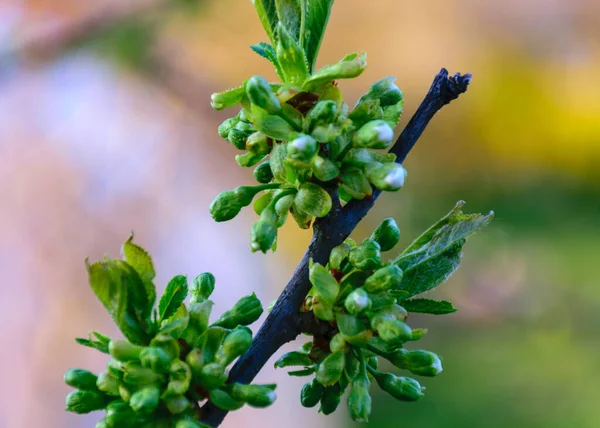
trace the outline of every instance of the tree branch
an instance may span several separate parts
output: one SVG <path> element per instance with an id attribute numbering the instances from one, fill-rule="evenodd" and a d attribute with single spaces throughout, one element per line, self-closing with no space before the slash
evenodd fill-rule
<path id="1" fill-rule="evenodd" d="M 258 332 L 248 352 L 236 362 L 229 374 L 229 382 L 250 383 L 273 354 L 284 344 L 295 339 L 301 332 L 306 331 L 308 321 L 298 312 L 311 287 L 309 280 L 308 269 L 310 259 L 322 264 L 326 264 L 331 250 L 346 239 L 374 204 L 381 191 L 375 189 L 371 198 L 351 201 L 342 208 L 339 203 L 335 190 L 329 189 L 335 203 L 330 213 L 325 217 L 316 221 L 313 227 L 313 237 L 307 250 L 272 310 Z M 397 162 L 402 163 L 437 111 L 466 91 L 471 79 L 471 74 L 448 76 L 447 70 L 443 69 L 436 76 L 426 96 L 390 151 L 398 156 Z M 203 423 L 217 427 L 228 413 L 208 402 L 201 409 Z"/>

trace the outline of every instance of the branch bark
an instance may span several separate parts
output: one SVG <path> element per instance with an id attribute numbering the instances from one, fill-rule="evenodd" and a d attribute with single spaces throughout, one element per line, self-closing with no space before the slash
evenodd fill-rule
<path id="1" fill-rule="evenodd" d="M 331 250 L 346 239 L 371 208 L 380 194 L 380 190 L 375 190 L 371 198 L 360 200 L 353 200 L 341 208 L 335 189 L 329 189 L 335 202 L 331 212 L 325 217 L 314 222 L 313 237 L 307 250 L 272 310 L 258 332 L 248 352 L 236 362 L 229 374 L 229 382 L 250 383 L 274 353 L 284 344 L 295 339 L 298 335 L 309 328 L 316 328 L 298 312 L 311 287 L 309 280 L 308 267 L 311 257 L 315 262 L 326 264 Z M 426 96 L 390 151 L 396 154 L 398 163 L 402 163 L 437 111 L 466 91 L 471 79 L 471 74 L 448 76 L 447 70 L 442 69 L 435 77 Z M 216 407 L 210 401 L 201 408 L 202 422 L 216 427 L 222 422 L 227 412 Z"/>

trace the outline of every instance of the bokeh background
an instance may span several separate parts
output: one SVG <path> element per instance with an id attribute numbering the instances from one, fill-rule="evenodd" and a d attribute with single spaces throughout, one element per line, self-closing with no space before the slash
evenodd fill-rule
<path id="1" fill-rule="evenodd" d="M 475 75 L 469 92 L 437 115 L 405 163 L 409 175 L 406 187 L 398 194 L 385 194 L 355 233 L 360 240 L 385 217 L 393 215 L 401 226 L 405 245 L 462 198 L 468 212 L 497 211 L 494 223 L 468 243 L 462 268 L 434 296 L 452 300 L 460 311 L 447 317 L 415 317 L 411 324 L 430 328 L 421 345 L 444 356 L 445 370 L 440 377 L 422 381 L 428 388 L 426 399 L 414 404 L 397 403 L 374 389 L 372 427 L 495 427 L 594 428 L 600 426 L 600 99 L 600 3 L 595 0 L 479 0 L 374 1 L 337 0 L 318 64 L 328 64 L 357 49 L 368 52 L 369 67 L 360 79 L 339 83 L 350 103 L 354 102 L 375 80 L 393 73 L 406 96 L 405 124 L 441 67 Z M 105 357 L 72 341 L 94 329 L 109 334 L 118 334 L 87 285 L 84 257 L 116 256 L 130 231 L 153 254 L 161 288 L 172 275 L 211 271 L 217 276 L 216 313 L 254 289 L 266 304 L 277 297 L 307 245 L 311 232 L 285 227 L 276 254 L 250 254 L 247 234 L 255 215 L 249 209 L 230 223 L 214 224 L 206 207 L 219 191 L 252 181 L 250 171 L 242 171 L 234 162 L 235 149 L 217 137 L 216 126 L 235 111 L 213 112 L 209 106 L 209 93 L 236 85 L 253 73 L 275 78 L 270 66 L 247 47 L 266 38 L 248 0 L 95 0 L 0 0 L 0 254 L 0 427 L 92 427 L 100 415 L 78 416 L 64 413 L 63 371 L 76 365 L 101 371 Z M 353 427 L 343 404 L 334 416 L 325 417 L 299 405 L 301 381 L 267 365 L 258 380 L 279 383 L 279 401 L 268 411 L 245 408 L 227 417 L 224 427 Z"/>

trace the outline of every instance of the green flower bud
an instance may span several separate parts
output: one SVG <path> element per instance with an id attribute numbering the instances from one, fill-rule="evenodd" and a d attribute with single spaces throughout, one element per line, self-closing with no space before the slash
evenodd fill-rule
<path id="1" fill-rule="evenodd" d="M 399 242 L 400 236 L 400 230 L 397 224 L 393 218 L 387 218 L 377 227 L 369 239 L 376 242 L 380 245 L 382 251 L 388 251 L 392 249 Z"/>
<path id="2" fill-rule="evenodd" d="M 300 187 L 296 195 L 294 205 L 301 211 L 309 215 L 317 217 L 323 217 L 327 215 L 331 209 L 332 205 L 332 199 L 328 192 L 319 186 L 312 183 L 303 183 Z"/>
<path id="3" fill-rule="evenodd" d="M 330 349 L 332 353 L 338 353 L 345 352 L 347 348 L 347 343 L 343 337 L 341 333 L 336 333 L 338 334 L 334 335 L 330 342 Z"/>
<path id="4" fill-rule="evenodd" d="M 317 142 L 324 143 L 333 143 L 336 139 L 342 135 L 343 131 L 341 127 L 337 125 L 333 124 L 329 124 L 325 125 L 320 125 L 315 127 L 311 133 L 311 135 Z"/>
<path id="5" fill-rule="evenodd" d="M 245 150 L 247 138 L 251 135 L 251 132 L 240 130 L 236 128 L 232 128 L 228 134 L 227 139 L 236 149 L 241 150 Z"/>
<path id="6" fill-rule="evenodd" d="M 216 326 L 210 326 L 202 335 L 198 340 L 196 346 L 202 350 L 204 363 L 209 363 L 214 361 L 214 357 L 223 340 L 224 336 L 230 331 L 222 327 Z"/>
<path id="7" fill-rule="evenodd" d="M 243 154 L 235 156 L 235 160 L 237 164 L 241 167 L 246 168 L 252 167 L 260 162 L 265 158 L 266 154 L 255 154 L 251 152 L 248 152 Z"/>
<path id="8" fill-rule="evenodd" d="M 332 100 L 324 100 L 316 103 L 316 105 L 310 110 L 308 114 L 308 118 L 310 121 L 311 128 L 319 124 L 327 124 L 332 123 L 335 121 L 337 114 L 337 103 Z"/>
<path id="9" fill-rule="evenodd" d="M 210 363 L 203 366 L 198 374 L 197 379 L 199 383 L 207 389 L 210 390 L 218 388 L 224 384 L 227 379 L 227 375 L 225 373 L 225 367 L 220 364 L 216 363 Z"/>
<path id="10" fill-rule="evenodd" d="M 270 406 L 275 400 L 277 396 L 274 390 L 276 385 L 248 385 L 237 383 L 232 383 L 230 393 L 233 398 L 237 400 L 242 401 L 253 407 L 262 408 Z"/>
<path id="11" fill-rule="evenodd" d="M 106 407 L 108 401 L 106 396 L 100 392 L 76 390 L 68 394 L 66 398 L 66 411 L 79 414 L 84 414 L 103 409 Z"/>
<path id="12" fill-rule="evenodd" d="M 371 368 L 376 369 L 378 368 L 379 361 L 377 357 L 375 356 L 368 358 L 367 363 Z"/>
<path id="13" fill-rule="evenodd" d="M 292 214 L 294 220 L 301 229 L 307 229 L 310 227 L 313 217 L 303 211 L 294 203 L 291 208 L 290 211 Z"/>
<path id="14" fill-rule="evenodd" d="M 108 370 L 99 374 L 96 384 L 97 390 L 103 391 L 107 394 L 117 396 L 119 395 L 119 388 L 120 380 L 113 376 Z"/>
<path id="15" fill-rule="evenodd" d="M 314 295 L 312 302 L 312 309 L 315 316 L 319 319 L 326 321 L 335 321 L 335 316 L 333 310 L 333 305 L 327 302 L 319 295 Z"/>
<path id="16" fill-rule="evenodd" d="M 352 112 L 348 116 L 352 121 L 355 127 L 358 128 L 371 121 L 381 119 L 383 118 L 383 111 L 380 104 L 380 100 L 370 100 L 361 103 L 356 106 Z"/>
<path id="17" fill-rule="evenodd" d="M 130 406 L 126 403 L 120 400 L 118 400 L 109 404 L 106 409 L 106 414 L 104 421 L 111 427 L 133 427 L 137 421 L 138 417 Z"/>
<path id="18" fill-rule="evenodd" d="M 170 413 L 175 414 L 179 414 L 185 412 L 191 405 L 190 401 L 186 397 L 182 395 L 176 395 L 174 396 L 169 396 L 164 398 L 164 402 L 166 406 Z"/>
<path id="19" fill-rule="evenodd" d="M 187 364 L 180 360 L 175 360 L 171 363 L 169 381 L 165 395 L 184 395 L 189 389 L 192 376 L 190 367 Z"/>
<path id="20" fill-rule="evenodd" d="M 208 327 L 209 323 L 209 319 L 214 303 L 208 299 L 204 301 L 191 304 L 189 308 L 190 324 L 191 325 L 198 329 L 199 333 L 203 333 Z"/>
<path id="21" fill-rule="evenodd" d="M 202 349 L 196 348 L 190 351 L 186 357 L 186 362 L 190 369 L 194 377 L 198 376 L 201 372 L 202 368 L 204 364 L 204 358 Z"/>
<path id="22" fill-rule="evenodd" d="M 338 352 L 329 355 L 327 358 L 320 363 L 316 373 L 316 378 L 318 382 L 325 386 L 330 386 L 338 382 L 343 372 L 345 365 L 345 356 L 343 352 Z"/>
<path id="23" fill-rule="evenodd" d="M 373 120 L 362 126 L 356 133 L 354 139 L 355 146 L 373 149 L 387 149 L 392 143 L 394 135 L 394 132 L 388 123 L 382 120 Z"/>
<path id="24" fill-rule="evenodd" d="M 343 262 L 347 260 L 350 251 L 352 247 L 348 243 L 344 243 L 333 248 L 330 254 L 329 259 L 329 264 L 331 268 L 337 270 L 341 270 Z"/>
<path id="25" fill-rule="evenodd" d="M 130 401 L 131 396 L 132 392 L 130 390 L 124 383 L 120 383 L 119 386 L 119 395 L 123 401 L 128 402 Z"/>
<path id="26" fill-rule="evenodd" d="M 227 366 L 236 358 L 244 354 L 250 346 L 252 342 L 252 332 L 246 327 L 237 327 L 233 331 L 226 336 L 221 346 L 215 356 L 215 361 L 223 366 Z"/>
<path id="27" fill-rule="evenodd" d="M 342 172 L 340 178 L 341 182 L 339 188 L 340 198 L 343 198 L 344 192 L 351 198 L 347 198 L 344 200 L 348 200 L 352 198 L 361 200 L 372 194 L 372 189 L 371 185 L 362 171 L 356 168 L 345 168 Z"/>
<path id="28" fill-rule="evenodd" d="M 74 388 L 82 390 L 96 391 L 97 387 L 96 386 L 97 376 L 89 371 L 81 369 L 69 369 L 64 376 L 64 380 L 66 384 Z"/>
<path id="29" fill-rule="evenodd" d="M 371 304 L 371 301 L 367 292 L 362 288 L 357 288 L 350 293 L 346 298 L 344 304 L 346 308 L 350 314 L 356 315 L 366 310 L 368 310 Z"/>
<path id="30" fill-rule="evenodd" d="M 243 401 L 239 401 L 232 398 L 230 394 L 220 389 L 215 389 L 210 392 L 210 400 L 215 406 L 219 408 L 227 411 L 231 411 L 236 410 L 240 408 L 245 404 Z"/>
<path id="31" fill-rule="evenodd" d="M 268 112 L 269 114 L 276 115 L 281 112 L 282 108 L 280 101 L 275 94 L 274 94 L 270 85 L 266 79 L 260 76 L 254 76 L 247 80 L 245 87 L 247 95 L 251 103 L 256 105 Z"/>
<path id="32" fill-rule="evenodd" d="M 317 155 L 312 160 L 311 168 L 316 178 L 321 181 L 326 182 L 334 179 L 340 175 L 340 171 L 337 165 L 331 160 Z"/>
<path id="33" fill-rule="evenodd" d="M 152 384 L 162 380 L 163 376 L 153 371 L 153 370 L 136 365 L 128 364 L 125 369 L 124 381 L 129 384 L 135 386 L 139 386 Z"/>
<path id="34" fill-rule="evenodd" d="M 225 311 L 216 322 L 211 325 L 218 326 L 229 329 L 232 329 L 239 325 L 249 325 L 259 318 L 263 311 L 262 305 L 259 299 L 257 298 L 255 292 L 250 295 L 244 297 L 234 304 L 231 310 Z"/>
<path id="35" fill-rule="evenodd" d="M 272 248 L 275 243 L 277 236 L 277 218 L 275 217 L 273 222 L 269 217 L 264 217 L 255 222 L 252 226 L 250 234 L 251 246 L 252 252 L 260 251 L 265 253 Z M 263 211 L 264 213 L 268 208 Z"/>
<path id="36" fill-rule="evenodd" d="M 413 379 L 405 377 L 399 377 L 389 373 L 372 372 L 380 388 L 400 401 L 415 401 L 420 399 L 424 396 L 423 389 L 417 381 Z"/>
<path id="37" fill-rule="evenodd" d="M 370 100 L 379 100 L 382 107 L 394 105 L 402 101 L 403 97 L 402 91 L 394 84 L 396 78 L 392 76 L 389 76 L 378 81 L 373 84 L 368 92 L 360 98 L 358 102 L 359 104 Z"/>
<path id="38" fill-rule="evenodd" d="M 211 215 L 215 221 L 220 222 L 230 220 L 239 214 L 242 208 L 249 205 L 257 194 L 261 191 L 279 187 L 279 184 L 264 184 L 266 185 L 252 186 L 240 186 L 235 189 L 222 192 L 214 199 L 209 208 Z"/>
<path id="39" fill-rule="evenodd" d="M 347 399 L 347 403 L 351 418 L 355 421 L 364 422 L 368 422 L 368 418 L 371 412 L 371 397 L 369 393 L 370 382 L 365 372 L 364 375 L 357 376 L 352 382 L 350 392 Z"/>
<path id="40" fill-rule="evenodd" d="M 135 345 L 131 343 L 126 340 L 111 340 L 109 343 L 109 352 L 112 357 L 122 362 L 134 361 L 139 360 L 139 356 L 143 348 L 139 346 Z"/>
<path id="41" fill-rule="evenodd" d="M 180 349 L 178 341 L 171 336 L 167 334 L 159 334 L 151 341 L 150 346 L 162 349 L 166 354 L 170 360 L 180 357 Z"/>
<path id="42" fill-rule="evenodd" d="M 341 390 L 339 384 L 337 384 L 326 388 L 321 399 L 321 403 L 319 411 L 325 415 L 328 415 L 334 412 L 337 408 L 341 400 L 342 391 Z"/>
<path id="43" fill-rule="evenodd" d="M 269 161 L 265 161 L 256 167 L 253 174 L 255 179 L 260 183 L 270 183 L 273 178 L 273 173 L 271 169 Z"/>
<path id="44" fill-rule="evenodd" d="M 287 157 L 293 161 L 302 164 L 310 164 L 317 153 L 318 149 L 318 144 L 310 135 L 299 134 L 297 137 L 290 141 L 287 147 Z"/>
<path id="45" fill-rule="evenodd" d="M 343 162 L 344 165 L 349 165 L 363 169 L 371 165 L 379 163 L 394 162 L 397 156 L 392 153 L 379 153 L 363 148 L 351 148 L 344 157 Z"/>
<path id="46" fill-rule="evenodd" d="M 227 119 L 219 125 L 218 129 L 218 133 L 222 138 L 227 139 L 230 131 L 238 123 L 239 119 L 237 118 L 230 118 L 228 119 Z"/>
<path id="47" fill-rule="evenodd" d="M 411 351 L 404 349 L 400 349 L 392 354 L 385 357 L 395 366 L 402 369 L 406 369 L 417 375 L 431 377 L 436 376 L 442 372 L 442 364 L 439 356 L 432 352 L 423 350 L 417 350 Z"/>
<path id="48" fill-rule="evenodd" d="M 155 347 L 148 347 L 144 348 L 140 355 L 140 360 L 143 367 L 152 369 L 154 372 L 161 373 L 165 373 L 169 370 L 171 359 L 167 353 L 163 349 Z"/>
<path id="49" fill-rule="evenodd" d="M 377 270 L 365 281 L 364 288 L 370 293 L 377 293 L 398 288 L 402 282 L 403 272 L 397 265 L 390 265 L 389 266 L 383 267 Z"/>
<path id="50" fill-rule="evenodd" d="M 300 398 L 302 406 L 309 408 L 313 407 L 317 405 L 321 399 L 326 389 L 314 378 L 311 382 L 305 384 L 302 388 Z"/>
<path id="51" fill-rule="evenodd" d="M 208 272 L 206 272 L 199 275 L 194 279 L 190 292 L 191 297 L 190 302 L 191 305 L 207 300 L 214 291 L 216 281 L 214 275 Z M 190 317 L 192 317 L 191 310 L 190 308 Z"/>
<path id="52" fill-rule="evenodd" d="M 267 136 L 260 132 L 256 132 L 251 134 L 247 139 L 245 148 L 251 153 L 255 155 L 267 155 L 271 150 L 272 140 L 269 140 Z"/>
<path id="53" fill-rule="evenodd" d="M 349 263 L 360 270 L 373 270 L 381 266 L 381 259 L 380 246 L 377 242 L 366 240 L 356 247 L 352 248 L 349 254 Z"/>
<path id="54" fill-rule="evenodd" d="M 343 312 L 336 312 L 335 318 L 340 332 L 345 340 L 352 345 L 363 347 L 368 343 L 371 338 L 373 333 L 368 327 L 363 319 Z"/>
<path id="55" fill-rule="evenodd" d="M 403 187 L 407 174 L 406 170 L 400 165 L 396 163 L 385 163 L 367 170 L 367 179 L 377 188 L 384 191 L 396 191 Z"/>
<path id="56" fill-rule="evenodd" d="M 371 326 L 379 335 L 384 341 L 393 343 L 410 341 L 412 331 L 408 325 L 401 321 L 391 318 L 385 314 L 376 314 L 371 320 Z"/>

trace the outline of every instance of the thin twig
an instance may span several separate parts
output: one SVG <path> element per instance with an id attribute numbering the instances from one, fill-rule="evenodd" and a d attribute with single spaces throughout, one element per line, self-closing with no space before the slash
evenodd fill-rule
<path id="1" fill-rule="evenodd" d="M 250 383 L 273 354 L 284 344 L 295 339 L 301 332 L 306 331 L 307 322 L 298 312 L 311 287 L 309 280 L 308 269 L 310 259 L 322 264 L 326 264 L 331 250 L 346 239 L 374 204 L 380 192 L 375 190 L 371 198 L 352 201 L 342 208 L 334 189 L 329 189 L 335 203 L 329 215 L 315 222 L 313 229 L 313 237 L 307 250 L 269 315 L 258 332 L 248 352 L 236 362 L 229 374 L 229 382 Z M 402 163 L 437 111 L 466 91 L 471 79 L 471 74 L 457 75 L 449 78 L 447 70 L 443 69 L 436 76 L 426 96 L 390 151 L 396 154 L 398 163 Z M 208 402 L 201 409 L 203 423 L 217 427 L 228 413 Z"/>

